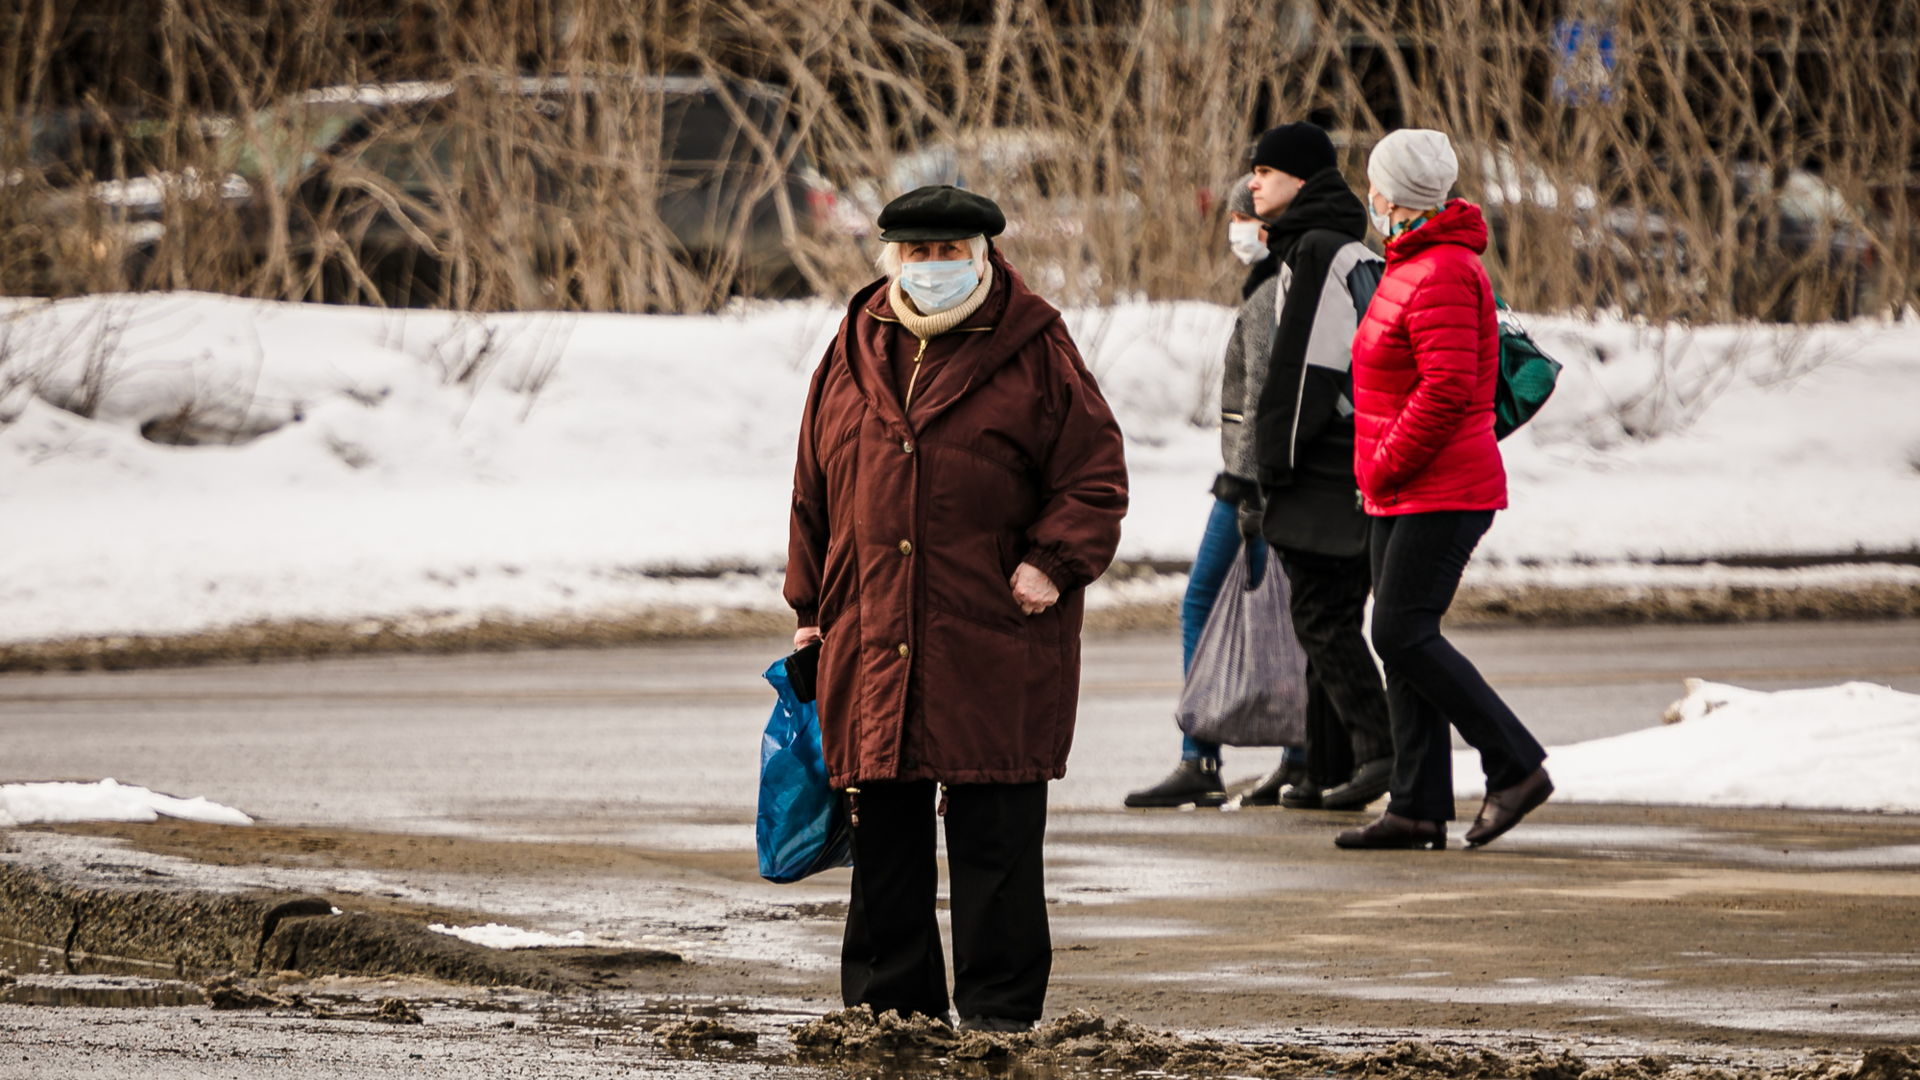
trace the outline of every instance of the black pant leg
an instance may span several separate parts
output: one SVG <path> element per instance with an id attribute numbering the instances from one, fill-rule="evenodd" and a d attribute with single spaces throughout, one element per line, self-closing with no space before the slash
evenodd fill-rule
<path id="1" fill-rule="evenodd" d="M 946 825 L 954 962 L 954 1002 L 960 1018 L 989 1017 L 1032 1021 L 1040 1018 L 1050 975 L 1052 951 L 1044 889 L 1043 844 L 1046 822 L 1047 783 L 949 786 Z"/>
<path id="2" fill-rule="evenodd" d="M 1395 763 L 1390 784 L 1389 812 L 1418 820 L 1447 821 L 1453 818 L 1450 745 L 1446 718 L 1431 706 L 1393 662 L 1383 657 Z M 1375 517 L 1370 524 L 1370 551 L 1375 605 L 1373 614 L 1376 640 L 1384 607 L 1403 602 L 1406 553 L 1395 546 L 1406 517 Z"/>
<path id="3" fill-rule="evenodd" d="M 1376 520 L 1373 540 L 1384 541 L 1375 555 L 1376 572 L 1373 641 L 1387 667 L 1390 699 L 1395 709 L 1418 714 L 1403 741 L 1397 711 L 1394 719 L 1396 754 L 1414 754 L 1405 786 L 1397 765 L 1390 812 L 1440 821 L 1452 818 L 1451 763 L 1446 748 L 1449 722 L 1481 754 L 1489 785 L 1497 790 L 1520 782 L 1543 762 L 1546 753 L 1472 664 L 1440 634 L 1440 619 L 1450 605 L 1469 556 L 1491 522 L 1493 513 L 1448 511 Z M 1407 692 L 1420 698 L 1425 708 L 1401 700 Z M 1394 694 L 1395 681 L 1404 682 L 1405 693 Z"/>
<path id="4" fill-rule="evenodd" d="M 1339 780 L 1349 779 L 1354 765 L 1393 755 L 1389 709 L 1381 674 L 1367 646 L 1362 630 L 1371 581 L 1369 561 L 1365 555 L 1346 560 L 1289 551 L 1283 554 L 1291 588 L 1291 612 L 1295 631 L 1309 660 L 1310 676 L 1316 676 L 1339 724 L 1339 737 L 1347 742 L 1347 751 L 1339 756 L 1349 762 Z"/>
<path id="5" fill-rule="evenodd" d="M 854 863 L 851 896 L 843 943 L 841 980 L 844 1005 L 868 1004 L 877 1015 L 890 1009 L 946 1019 L 949 1009 L 945 964 L 936 915 L 937 879 L 935 785 L 930 781 L 864 784 L 857 796 L 859 824 L 853 830 Z"/>
<path id="6" fill-rule="evenodd" d="M 1323 788 L 1337 786 L 1350 778 L 1356 766 L 1350 740 L 1342 726 L 1318 666 L 1309 653 L 1304 674 L 1308 693 L 1306 712 L 1306 760 L 1309 782 Z"/>

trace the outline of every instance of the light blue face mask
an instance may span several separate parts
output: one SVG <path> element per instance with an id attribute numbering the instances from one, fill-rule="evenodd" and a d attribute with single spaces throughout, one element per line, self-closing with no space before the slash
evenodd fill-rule
<path id="1" fill-rule="evenodd" d="M 960 303 L 979 285 L 979 277 L 971 259 L 948 261 L 929 261 L 903 264 L 900 280 L 902 288 L 924 315 L 936 314 Z"/>

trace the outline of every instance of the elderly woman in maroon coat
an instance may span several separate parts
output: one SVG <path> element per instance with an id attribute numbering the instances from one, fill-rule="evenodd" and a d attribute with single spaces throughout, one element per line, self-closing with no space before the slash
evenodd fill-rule
<path id="1" fill-rule="evenodd" d="M 811 383 L 799 439 L 785 595 L 799 617 L 795 646 L 821 640 L 817 699 L 830 781 L 848 794 L 854 817 L 854 873 L 843 947 L 842 986 L 846 1004 L 946 1018 L 950 1003 L 936 915 L 936 812 L 945 817 L 954 958 L 953 996 L 963 1029 L 1024 1030 L 1040 1017 L 1052 960 L 1041 868 L 1047 782 L 1064 774 L 1076 713 L 1084 587 L 1104 572 L 1116 548 L 1128 493 L 1121 433 L 1056 309 L 1033 293 L 989 241 L 1005 227 L 996 204 L 953 187 L 927 187 L 890 202 L 879 217 L 886 277 L 859 291 Z"/>

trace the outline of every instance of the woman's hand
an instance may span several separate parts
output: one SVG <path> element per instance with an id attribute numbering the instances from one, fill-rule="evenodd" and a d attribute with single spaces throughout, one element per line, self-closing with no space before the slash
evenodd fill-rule
<path id="1" fill-rule="evenodd" d="M 815 641 L 824 639 L 822 632 L 817 626 L 800 628 L 796 631 L 793 638 L 794 648 L 798 650 Z"/>
<path id="2" fill-rule="evenodd" d="M 1024 614 L 1031 616 L 1041 613 L 1059 600 L 1059 590 L 1047 575 L 1030 564 L 1023 562 L 1016 569 L 1010 581 L 1014 598 Z"/>

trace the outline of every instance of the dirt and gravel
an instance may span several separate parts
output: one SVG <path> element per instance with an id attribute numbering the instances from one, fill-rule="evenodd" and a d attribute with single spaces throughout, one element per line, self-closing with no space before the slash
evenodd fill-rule
<path id="1" fill-rule="evenodd" d="M 0 964 L 21 973 L 0 1002 L 0 1041 L 26 1050 L 23 1063 L 0 1060 L 0 1078 L 48 1060 L 169 1078 L 196 1064 L 243 1062 L 230 1075 L 266 1078 L 297 1057 L 313 1076 L 470 1075 L 617 1076 L 634 1067 L 703 1076 L 1286 1076 L 1375 1080 L 1918 1080 L 1910 1046 L 1920 1035 L 1920 820 L 1905 816 L 1549 806 L 1486 851 L 1340 853 L 1327 832 L 1361 815 L 1244 810 L 1238 813 L 1063 813 L 1048 835 L 1056 966 L 1047 1022 L 1029 1035 L 957 1035 L 942 1025 L 839 1010 L 835 965 L 844 870 L 787 894 L 758 882 L 748 853 L 644 850 L 617 843 L 539 843 L 276 826 L 89 824 L 8 832 L 6 867 L 122 894 L 102 919 L 164 894 L 177 911 L 202 916 L 248 881 L 354 881 L 353 891 L 299 893 L 341 908 L 342 915 L 285 915 L 269 940 L 296 926 L 366 926 L 355 974 L 332 974 L 329 953 L 309 953 L 303 970 L 189 974 L 196 982 L 101 974 L 129 960 L 10 937 Z M 428 921 L 528 921 L 527 912 L 487 906 L 524 885 L 559 903 L 574 891 L 625 890 L 656 922 L 696 924 L 707 942 L 678 960 L 624 965 L 619 948 L 495 952 L 502 962 L 573 974 L 543 991 L 489 982 L 500 969 L 404 974 Z M 725 920 L 674 897 L 697 895 L 725 903 Z M 203 894 L 202 906 L 180 905 L 182 889 Z M 398 1043 L 377 1031 L 417 1031 Z M 442 1072 L 404 1071 L 437 1060 Z M 694 892 L 660 892 L 665 879 Z"/>
<path id="2" fill-rule="evenodd" d="M 1479 852 L 1345 853 L 1326 842 L 1331 831 L 1364 815 L 1245 810 L 1237 814 L 1061 813 L 1049 827 L 1050 883 L 1056 953 L 1050 1010 L 1086 1009 L 1177 1029 L 1347 1027 L 1542 1030 L 1785 1048 L 1823 1039 L 1855 1046 L 1920 1040 L 1920 820 L 1901 815 L 1549 806 L 1500 844 Z M 308 952 L 299 962 L 305 973 L 400 971 L 454 981 L 538 984 L 554 990 L 794 997 L 823 1012 L 837 1004 L 837 931 L 845 907 L 828 899 L 846 872 L 823 875 L 789 900 L 757 880 L 750 853 L 640 850 L 622 844 L 532 843 L 265 826 L 246 828 L 164 822 L 147 825 L 98 824 L 15 831 L 17 850 L 44 835 L 170 858 L 241 874 L 369 872 L 370 890 L 316 894 L 345 914 L 287 920 L 281 928 L 364 927 L 356 950 Z M 476 886 L 510 896 L 517 882 L 557 900 L 572 890 L 628 892 L 656 924 L 686 921 L 705 941 L 685 950 L 483 950 L 421 929 L 428 922 L 526 921 L 525 911 L 488 911 Z M 424 938 L 495 958 L 449 967 L 418 959 Z M 409 899 L 381 896 L 378 881 L 408 881 Z M 669 878 L 687 891 L 657 890 Z M 715 899 L 728 914 L 712 923 Z"/>
<path id="3" fill-rule="evenodd" d="M 1277 1078 L 1335 1076 L 1356 1080 L 1753 1080 L 1763 1077 L 1798 1080 L 1913 1080 L 1920 1075 L 1920 1048 L 1873 1048 L 1858 1060 L 1826 1054 L 1771 1068 L 1731 1070 L 1721 1063 L 1679 1062 L 1659 1053 L 1591 1060 L 1566 1048 L 1535 1046 L 1506 1054 L 1489 1047 L 1452 1048 L 1406 1039 L 1380 1049 L 1344 1053 L 1306 1042 L 1259 1042 L 1191 1036 L 1146 1027 L 1129 1019 L 1077 1008 L 1026 1033 L 959 1032 L 938 1021 L 889 1011 L 877 1016 L 864 1005 L 834 1012 L 790 1029 L 795 1057 L 801 1061 L 839 1064 L 906 1059 L 933 1065 L 991 1063 L 1049 1067 L 1064 1072 Z"/>

